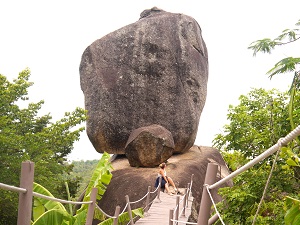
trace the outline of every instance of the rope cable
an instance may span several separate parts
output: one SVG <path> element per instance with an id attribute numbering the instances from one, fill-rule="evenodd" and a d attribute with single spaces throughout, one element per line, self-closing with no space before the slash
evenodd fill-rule
<path id="1" fill-rule="evenodd" d="M 96 208 L 101 212 L 107 217 L 115 219 L 117 217 L 115 216 L 111 216 L 106 213 L 96 204 L 95 203 Z"/>
<path id="2" fill-rule="evenodd" d="M 262 197 L 261 198 L 255 215 L 253 220 L 252 225 L 254 225 L 256 221 L 260 209 L 265 196 L 271 179 L 272 174 L 274 170 L 278 157 L 282 144 L 282 139 L 281 137 L 278 141 L 278 148 L 275 158 L 274 158 L 272 166 L 267 180 L 266 183 L 265 187 L 263 191 Z"/>
<path id="3" fill-rule="evenodd" d="M 225 224 L 222 219 L 221 216 L 218 211 L 215 203 L 213 199 L 209 189 L 209 185 L 207 184 L 203 185 L 205 186 L 210 198 L 215 210 L 216 214 L 218 215 L 219 219 L 223 225 L 225 225 Z"/>

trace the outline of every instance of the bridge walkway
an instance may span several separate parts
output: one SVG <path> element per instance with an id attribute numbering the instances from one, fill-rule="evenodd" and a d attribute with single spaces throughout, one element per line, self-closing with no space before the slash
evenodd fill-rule
<path id="1" fill-rule="evenodd" d="M 176 195 L 171 196 L 166 193 L 162 192 L 160 192 L 160 201 L 157 199 L 155 199 L 150 208 L 143 218 L 141 218 L 134 224 L 137 225 L 154 225 L 158 224 L 161 225 L 169 225 L 169 217 L 170 211 L 171 209 L 175 209 L 176 205 Z M 185 210 L 185 216 L 181 216 L 177 219 L 180 221 L 184 221 L 186 222 L 191 213 L 192 197 L 190 197 L 188 202 L 188 206 Z M 183 208 L 182 203 L 180 203 L 180 209 L 179 207 L 180 212 L 181 212 Z M 178 225 L 182 225 L 186 223 L 180 223 L 179 221 Z M 180 200 L 181 202 L 183 196 L 179 195 L 180 196 Z"/>

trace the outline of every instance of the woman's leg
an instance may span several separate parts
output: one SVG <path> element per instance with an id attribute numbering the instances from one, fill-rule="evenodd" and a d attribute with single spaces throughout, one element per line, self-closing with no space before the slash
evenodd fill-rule
<path id="1" fill-rule="evenodd" d="M 165 186 L 165 190 L 166 189 L 168 194 L 171 194 L 169 187 L 169 186 L 166 182 Z"/>
<path id="2" fill-rule="evenodd" d="M 175 191 L 177 191 L 177 189 L 171 177 L 168 177 L 168 180 L 170 184 L 174 187 Z"/>

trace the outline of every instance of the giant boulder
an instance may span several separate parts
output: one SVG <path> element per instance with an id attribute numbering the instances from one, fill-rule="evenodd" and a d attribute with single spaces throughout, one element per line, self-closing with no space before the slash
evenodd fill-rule
<path id="1" fill-rule="evenodd" d="M 208 73 L 208 58 L 206 46 L 201 34 L 201 29 L 197 22 L 190 16 L 166 12 L 156 8 L 144 11 L 138 21 L 113 32 L 97 40 L 87 47 L 82 56 L 80 67 L 80 81 L 85 100 L 85 107 L 88 111 L 87 128 L 87 134 L 95 149 L 99 152 L 107 152 L 113 154 L 125 154 L 124 149 L 130 133 L 137 128 L 157 124 L 163 126 L 172 133 L 175 145 L 174 153 L 186 152 L 193 144 L 197 133 L 200 116 L 206 100 Z"/>

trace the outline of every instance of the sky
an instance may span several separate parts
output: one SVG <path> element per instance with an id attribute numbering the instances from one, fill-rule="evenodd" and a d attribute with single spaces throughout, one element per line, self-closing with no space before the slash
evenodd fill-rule
<path id="1" fill-rule="evenodd" d="M 123 0 L 98 1 L 84 0 L 53 0 L 49 1 L 15 0 L 2 1 L 0 3 L 0 74 L 4 75 L 11 81 L 23 70 L 28 67 L 31 71 L 30 81 L 35 83 L 29 90 L 29 102 L 45 101 L 41 114 L 51 113 L 53 122 L 63 117 L 65 112 L 71 112 L 77 107 L 84 107 L 84 96 L 80 86 L 79 67 L 83 51 L 96 40 L 107 34 L 137 21 L 142 11 L 155 6 L 169 12 L 180 13 L 193 17 L 199 24 L 202 30 L 202 35 L 208 50 L 209 70 L 208 89 L 206 101 L 200 120 L 195 144 L 199 146 L 212 146 L 212 141 L 216 134 L 221 133 L 223 127 L 226 123 L 227 111 L 230 104 L 237 105 L 239 96 L 245 95 L 253 88 L 278 89 L 282 91 L 287 90 L 292 80 L 292 75 L 275 76 L 271 81 L 265 73 L 277 62 L 282 58 L 290 56 L 299 57 L 299 43 L 278 48 L 271 54 L 259 54 L 254 58 L 251 50 L 247 49 L 251 42 L 264 38 L 276 38 L 285 28 L 294 28 L 295 23 L 300 19 L 299 11 L 300 5 L 300 0 L 288 0 L 282 1 L 272 0 L 253 0 L 249 1 L 231 0 L 224 1 L 220 0 Z M 101 156 L 93 147 L 84 131 L 81 135 L 80 141 L 76 142 L 72 152 L 68 157 L 69 161 L 99 159 Z"/>

